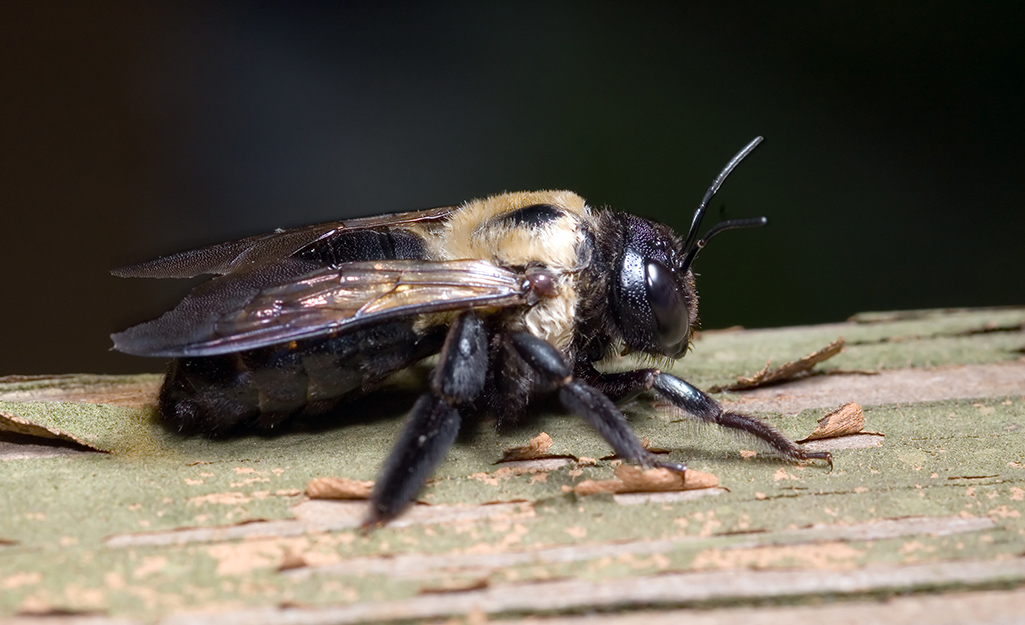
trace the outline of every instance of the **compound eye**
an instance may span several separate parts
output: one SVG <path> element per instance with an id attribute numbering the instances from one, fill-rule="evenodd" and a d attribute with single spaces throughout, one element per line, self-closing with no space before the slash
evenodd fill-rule
<path id="1" fill-rule="evenodd" d="M 689 312 L 675 274 L 659 262 L 654 260 L 648 260 L 645 266 L 648 299 L 656 321 L 659 336 L 663 345 L 668 348 L 680 345 L 687 340 L 689 331 Z"/>

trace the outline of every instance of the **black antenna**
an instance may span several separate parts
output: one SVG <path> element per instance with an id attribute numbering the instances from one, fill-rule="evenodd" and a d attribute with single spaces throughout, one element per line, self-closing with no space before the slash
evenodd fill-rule
<path id="1" fill-rule="evenodd" d="M 714 180 L 706 192 L 692 219 L 692 223 L 686 239 L 681 249 L 685 256 L 681 271 L 686 271 L 689 267 L 698 253 L 712 237 L 726 230 L 744 228 L 758 227 L 766 225 L 768 221 L 766 217 L 731 220 L 722 222 L 712 227 L 707 234 L 699 240 L 697 238 L 702 219 L 709 203 L 733 169 L 763 141 L 763 137 L 758 136 L 736 154 L 727 164 L 721 172 Z"/>

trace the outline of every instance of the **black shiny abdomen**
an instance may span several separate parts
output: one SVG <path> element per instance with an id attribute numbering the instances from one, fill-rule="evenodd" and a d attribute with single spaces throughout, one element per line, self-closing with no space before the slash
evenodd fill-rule
<path id="1" fill-rule="evenodd" d="M 160 394 L 160 408 L 165 424 L 184 434 L 220 434 L 243 428 L 267 431 L 294 414 L 317 414 L 332 408 L 341 400 L 372 388 L 388 376 L 438 351 L 443 341 L 442 331 L 421 336 L 413 331 L 411 322 L 399 321 L 336 336 L 299 342 L 291 346 L 278 346 L 225 355 L 177 359 L 171 363 Z"/>
<path id="2" fill-rule="evenodd" d="M 427 253 L 425 241 L 415 233 L 399 229 L 383 230 L 359 230 L 348 232 L 343 232 L 311 244 L 292 256 L 319 263 L 325 266 L 335 266 L 341 263 L 388 259 L 425 259 Z"/>
<path id="3" fill-rule="evenodd" d="M 185 434 L 222 434 L 244 428 L 268 431 L 295 414 L 316 414 L 331 409 L 341 400 L 372 388 L 388 376 L 438 352 L 444 339 L 444 328 L 424 333 L 414 332 L 412 320 L 399 320 L 348 332 L 230 354 L 176 359 L 170 365 L 158 400 L 164 422 L 171 428 Z M 385 231 L 366 230 L 342 233 L 317 242 L 294 255 L 327 266 L 347 262 L 397 258 L 423 258 L 426 253 L 422 238 L 407 231 L 394 229 Z"/>

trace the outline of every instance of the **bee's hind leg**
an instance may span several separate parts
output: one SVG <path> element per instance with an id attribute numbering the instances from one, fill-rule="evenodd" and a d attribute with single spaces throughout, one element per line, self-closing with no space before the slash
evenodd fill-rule
<path id="1" fill-rule="evenodd" d="M 664 461 L 644 448 L 643 444 L 632 431 L 625 416 L 605 394 L 584 380 L 574 377 L 571 369 L 560 352 L 546 341 L 526 332 L 518 332 L 509 335 L 509 341 L 519 356 L 547 382 L 558 388 L 559 399 L 565 408 L 587 421 L 610 444 L 617 455 L 626 461 L 644 466 L 665 468 L 682 474 L 687 470 L 684 464 Z"/>
<path id="2" fill-rule="evenodd" d="M 456 439 L 461 421 L 458 406 L 475 400 L 484 387 L 488 364 L 487 336 L 480 320 L 473 312 L 467 312 L 460 316 L 450 328 L 440 354 L 440 360 L 432 375 L 431 391 L 421 396 L 415 404 L 397 443 L 393 447 L 375 483 L 371 496 L 369 513 L 363 526 L 368 528 L 385 523 L 399 514 L 415 497 Z"/>

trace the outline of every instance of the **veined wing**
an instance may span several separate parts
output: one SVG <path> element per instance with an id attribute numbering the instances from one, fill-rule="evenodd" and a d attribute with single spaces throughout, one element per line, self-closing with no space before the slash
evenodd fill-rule
<path id="1" fill-rule="evenodd" d="M 290 257 L 310 245 L 343 232 L 443 220 L 456 210 L 459 206 L 447 206 L 417 211 L 373 216 L 320 224 L 273 232 L 174 254 L 138 264 L 113 270 L 112 274 L 119 277 L 170 278 L 189 278 L 204 274 L 223 275 L 250 268 L 272 261 Z"/>
<path id="2" fill-rule="evenodd" d="M 198 287 L 175 308 L 161 317 L 112 336 L 117 350 L 136 355 L 172 357 L 213 355 L 236 352 L 345 331 L 392 319 L 427 313 L 483 308 L 501 308 L 531 303 L 531 290 L 523 275 L 482 260 L 463 260 L 439 262 L 416 260 L 383 260 L 347 263 L 335 268 L 318 269 L 287 282 L 279 282 L 256 288 L 240 297 L 241 290 L 234 275 L 215 279 Z"/>

